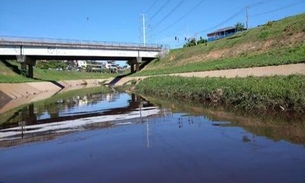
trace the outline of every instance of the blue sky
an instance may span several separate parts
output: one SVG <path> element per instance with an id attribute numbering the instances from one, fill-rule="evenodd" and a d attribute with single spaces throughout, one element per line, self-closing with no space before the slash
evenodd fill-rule
<path id="1" fill-rule="evenodd" d="M 185 37 L 206 37 L 207 33 L 224 27 L 233 26 L 238 22 L 246 23 L 246 6 L 249 6 L 249 28 L 254 27 L 272 20 L 276 20 L 305 12 L 305 0 L 223 0 L 218 1 L 212 0 L 117 0 L 53 0 L 49 1 L 41 0 L 0 0 L 0 36 L 34 37 L 83 40 L 114 42 L 123 42 L 138 43 L 143 42 L 142 35 L 142 14 L 145 14 L 146 42 L 149 43 L 167 44 L 172 47 L 182 47 Z M 179 39 L 179 41 L 174 40 L 176 35 Z"/>

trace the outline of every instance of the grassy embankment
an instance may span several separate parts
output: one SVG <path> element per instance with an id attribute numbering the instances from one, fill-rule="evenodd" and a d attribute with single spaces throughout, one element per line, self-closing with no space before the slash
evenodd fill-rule
<path id="1" fill-rule="evenodd" d="M 297 63 L 305 63 L 305 13 L 295 16 L 286 18 L 275 22 L 271 21 L 262 26 L 248 30 L 227 38 L 208 43 L 207 45 L 203 44 L 193 47 L 183 48 L 172 50 L 170 52 L 165 58 L 157 59 L 151 63 L 142 71 L 134 75 L 135 76 L 151 75 L 175 73 L 199 71 L 218 70 L 225 69 L 244 68 L 277 65 L 281 65 Z"/>
<path id="2" fill-rule="evenodd" d="M 20 68 L 20 64 L 15 61 L 7 61 L 10 63 L 11 67 L 7 67 L 1 60 L 0 63 L 0 83 L 22 83 L 26 82 L 45 81 L 50 81 L 71 80 L 92 79 L 102 79 L 106 78 L 115 77 L 117 76 L 117 74 L 103 73 L 95 73 L 81 72 L 71 71 L 73 72 L 66 71 L 48 70 L 36 68 L 34 68 L 34 78 L 36 79 L 30 79 L 19 74 L 18 72 Z"/>
<path id="3" fill-rule="evenodd" d="M 233 78 L 229 79 L 223 78 L 190 78 L 169 76 L 163 77 L 154 77 L 148 78 L 138 84 L 135 90 L 139 93 L 150 96 L 158 96 L 170 99 L 179 99 L 183 101 L 194 101 L 203 103 L 207 103 L 215 105 L 221 105 L 227 107 L 257 112 L 273 110 L 271 111 L 282 111 L 304 113 L 305 111 L 305 77 L 303 76 L 291 75 L 293 76 L 279 76 L 260 78 L 256 77 L 240 78 Z"/>
<path id="4" fill-rule="evenodd" d="M 135 76 L 185 72 L 239 68 L 273 65 L 280 65 L 305 62 L 305 13 L 297 16 L 291 17 L 275 22 L 268 22 L 266 25 L 249 30 L 228 38 L 209 43 L 206 45 L 199 45 L 194 47 L 178 49 L 172 51 L 163 59 L 154 61 L 144 70 Z M 193 78 L 171 77 L 158 77 L 145 79 L 136 87 L 136 91 L 142 94 L 171 98 L 180 99 L 184 101 L 193 101 L 218 105 L 249 111 L 281 111 L 303 113 L 305 112 L 305 75 L 299 75 L 297 76 L 287 76 L 261 77 L 257 78 L 253 77 L 228 79 L 224 78 Z"/>

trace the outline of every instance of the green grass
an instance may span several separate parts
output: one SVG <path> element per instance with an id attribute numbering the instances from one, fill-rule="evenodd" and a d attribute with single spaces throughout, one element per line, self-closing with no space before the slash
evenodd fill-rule
<path id="1" fill-rule="evenodd" d="M 299 15 L 286 18 L 275 22 L 271 21 L 263 25 L 234 35 L 230 37 L 211 42 L 206 45 L 203 44 L 192 47 L 183 48 L 171 50 L 167 56 L 161 59 L 156 59 L 151 63 L 142 71 L 133 76 L 147 75 L 164 74 L 183 72 L 201 71 L 238 68 L 256 67 L 274 65 L 279 65 L 295 63 L 305 63 L 305 13 Z"/>
<path id="2" fill-rule="evenodd" d="M 7 67 L 1 60 L 0 63 L 0 83 L 16 83 L 29 82 L 33 81 L 33 80 L 22 76 L 13 72 L 11 68 Z"/>
<path id="3" fill-rule="evenodd" d="M 258 67 L 276 65 L 280 65 L 300 63 L 305 63 L 305 47 L 298 46 L 293 48 L 286 48 L 269 51 L 263 54 L 254 55 L 250 55 L 244 54 L 239 57 L 233 58 L 226 58 L 215 60 L 210 60 L 202 62 L 198 62 L 186 64 L 182 66 L 171 66 L 173 67 L 166 66 L 162 68 L 154 69 L 147 69 L 140 72 L 132 75 L 133 76 L 139 76 L 152 75 L 165 74 L 176 73 L 191 72 L 202 71 L 219 70 L 228 69 L 243 68 Z"/>
<path id="4" fill-rule="evenodd" d="M 71 72 L 67 71 L 47 70 L 36 68 L 34 68 L 34 78 L 36 79 L 31 79 L 14 72 L 11 68 L 7 67 L 1 60 L 0 63 L 0 83 L 22 83 L 26 82 L 45 81 L 50 81 L 71 80 L 92 79 L 103 79 L 117 76 L 117 74 L 107 73 L 97 73 L 79 72 L 73 71 Z M 8 61 L 12 66 L 16 68 L 16 67 L 20 69 L 20 64 L 15 61 Z"/>
<path id="5" fill-rule="evenodd" d="M 136 86 L 136 91 L 142 94 L 150 96 L 157 96 L 188 101 L 195 101 L 205 103 L 211 103 L 217 105 L 222 105 L 236 108 L 248 111 L 268 111 L 266 110 L 279 111 L 283 110 L 304 113 L 305 111 L 305 76 L 293 75 L 291 76 L 279 76 L 259 78 L 258 77 L 236 78 L 227 79 L 225 78 L 189 78 L 169 76 L 163 77 L 154 77 L 148 78 L 141 82 Z"/>
<path id="6" fill-rule="evenodd" d="M 63 80 L 69 80 L 88 79 L 102 79 L 112 77 L 114 77 L 118 75 L 116 74 L 102 73 L 98 73 L 80 72 L 76 72 L 62 71 L 50 70 L 46 70 L 35 68 L 34 75 L 35 78 L 38 78 L 42 80 L 52 80 L 56 81 Z"/>
<path id="7" fill-rule="evenodd" d="M 35 80 L 31 79 L 18 75 L 10 76 L 0 74 L 0 83 L 19 83 L 32 82 Z"/>

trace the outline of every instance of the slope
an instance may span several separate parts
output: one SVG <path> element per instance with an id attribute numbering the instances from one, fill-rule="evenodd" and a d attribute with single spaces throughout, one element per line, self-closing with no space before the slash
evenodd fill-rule
<path id="1" fill-rule="evenodd" d="M 277 21 L 270 21 L 263 25 L 237 34 L 233 36 L 205 44 L 197 45 L 197 46 L 171 50 L 167 56 L 163 58 L 154 60 L 142 71 L 136 74 L 136 76 L 187 72 L 228 69 L 239 68 L 257 67 L 275 65 L 281 65 L 305 62 L 305 13 L 290 17 Z"/>

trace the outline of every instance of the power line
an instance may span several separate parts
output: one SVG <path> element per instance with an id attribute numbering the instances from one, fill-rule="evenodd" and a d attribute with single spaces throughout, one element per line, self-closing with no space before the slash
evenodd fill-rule
<path id="1" fill-rule="evenodd" d="M 167 15 L 162 19 L 158 22 L 154 28 L 155 29 L 157 27 L 165 20 L 176 10 L 185 2 L 185 0 L 181 0 Z"/>
<path id="2" fill-rule="evenodd" d="M 197 4 L 195 6 L 182 16 L 173 23 L 162 30 L 160 31 L 156 34 L 154 36 L 158 35 L 169 29 L 173 26 L 180 22 L 181 21 L 190 14 L 197 8 L 205 1 L 207 0 L 202 0 Z"/>
<path id="3" fill-rule="evenodd" d="M 230 17 L 222 22 L 208 29 L 201 31 L 196 32 L 195 34 L 197 34 L 209 31 L 214 29 L 228 22 L 240 14 L 244 11 L 244 8 L 242 8 L 242 9 L 238 11 Z M 269 2 L 276 1 L 278 0 L 271 0 L 267 1 L 261 1 L 257 3 L 256 3 L 246 6 L 246 10 L 247 12 L 247 8 L 251 7 L 255 7 L 266 3 Z"/>
<path id="4" fill-rule="evenodd" d="M 301 1 L 300 1 L 286 6 L 272 10 L 265 12 L 252 15 L 250 15 L 250 17 L 254 17 L 263 15 L 271 13 L 285 9 L 295 6 L 299 4 L 301 4 L 305 2 L 305 0 Z"/>
<path id="5" fill-rule="evenodd" d="M 244 11 L 244 8 L 242 8 L 242 9 L 238 11 L 230 17 L 222 22 L 208 29 L 196 32 L 195 34 L 197 34 L 209 31 L 210 30 L 214 29 L 228 22 L 240 14 Z"/>
<path id="6" fill-rule="evenodd" d="M 154 6 L 157 2 L 159 0 L 155 0 L 152 4 L 147 10 L 146 13 L 148 13 Z"/>
<path id="7" fill-rule="evenodd" d="M 222 22 L 218 24 L 217 25 L 205 30 L 201 31 L 195 33 L 195 35 L 201 33 L 209 31 L 214 29 L 228 22 L 240 14 L 244 11 L 244 8 L 242 8 L 242 9 L 238 11 L 230 17 Z M 246 6 L 246 11 L 247 9 L 247 8 L 251 7 L 255 7 L 260 5 L 274 1 L 278 1 L 276 0 L 270 0 L 268 1 L 263 1 L 256 3 Z M 293 4 L 293 5 L 297 4 L 301 4 L 299 3 L 304 2 L 304 0 L 303 1 Z"/>
<path id="8" fill-rule="evenodd" d="M 252 8 L 266 3 L 268 3 L 274 1 L 279 1 L 277 0 L 268 0 L 270 1 L 264 0 L 266 1 L 261 1 L 247 6 Z"/>
<path id="9" fill-rule="evenodd" d="M 168 0 L 164 5 L 160 7 L 158 11 L 150 18 L 152 20 L 155 16 L 159 14 L 161 10 L 162 11 L 165 7 L 165 6 L 171 2 L 171 0 Z"/>

